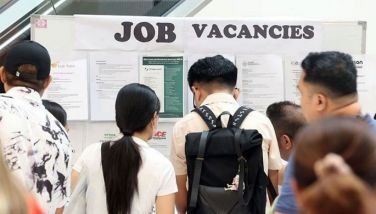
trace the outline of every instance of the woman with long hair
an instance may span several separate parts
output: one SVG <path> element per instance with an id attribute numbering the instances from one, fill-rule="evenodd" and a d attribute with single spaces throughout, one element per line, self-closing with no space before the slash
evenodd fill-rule
<path id="1" fill-rule="evenodd" d="M 93 144 L 87 147 L 79 159 L 81 166 L 75 168 L 80 168 L 80 176 L 78 184 L 73 193 L 71 205 L 67 208 L 67 213 L 74 212 L 78 210 L 93 214 L 97 213 L 100 214 L 107 213 L 111 214 L 146 213 L 151 213 L 155 204 L 156 212 L 166 214 L 174 213 L 174 195 L 177 190 L 174 170 L 169 160 L 148 145 L 147 141 L 151 139 L 158 123 L 158 116 L 160 108 L 160 102 L 154 91 L 145 85 L 134 83 L 125 86 L 120 90 L 117 96 L 115 105 L 116 117 L 116 123 L 123 136 L 118 140 L 104 143 Z M 85 202 L 80 206 L 75 205 L 77 192 L 83 192 Z"/>
<path id="2" fill-rule="evenodd" d="M 310 125 L 303 129 L 296 137 L 296 149 L 294 162 L 295 166 L 294 177 L 295 175 L 294 187 L 301 212 L 308 214 L 351 214 L 355 213 L 368 214 L 375 213 L 376 209 L 376 199 L 375 195 L 376 179 L 376 138 L 374 134 L 367 125 L 358 119 L 352 118 L 330 118 Z"/>

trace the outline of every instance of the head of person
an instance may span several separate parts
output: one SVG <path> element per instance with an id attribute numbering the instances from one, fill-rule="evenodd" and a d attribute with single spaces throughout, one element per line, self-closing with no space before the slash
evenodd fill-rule
<path id="1" fill-rule="evenodd" d="M 159 116 L 160 104 L 159 100 L 155 92 L 148 86 L 136 83 L 132 83 L 121 88 L 117 96 L 115 104 L 116 119 L 116 123 L 124 137 L 111 143 L 109 149 L 104 151 L 102 158 L 102 166 L 106 192 L 107 204 L 108 213 L 130 213 L 131 209 L 132 200 L 138 188 L 137 175 L 142 163 L 142 161 L 139 149 L 132 136 L 140 138 L 146 141 L 152 138 L 152 136 L 157 126 Z"/>
<path id="2" fill-rule="evenodd" d="M 212 57 L 208 57 L 200 59 L 191 66 L 188 72 L 188 83 L 191 90 L 194 96 L 194 103 L 196 106 L 200 106 L 207 96 L 211 94 L 219 92 L 223 92 L 228 93 L 235 96 L 238 96 L 238 89 L 235 88 L 237 80 L 237 67 L 229 60 L 220 55 L 217 55 Z"/>
<path id="3" fill-rule="evenodd" d="M 353 118 L 337 117 L 339 118 L 327 118 L 307 126 L 300 131 L 296 137 L 296 149 L 294 162 L 295 166 L 294 177 L 295 181 L 293 182 L 298 204 L 305 213 L 320 213 L 324 214 L 329 213 L 339 214 L 356 213 L 374 213 L 375 204 L 376 170 L 376 137 L 368 125 L 359 119 Z"/>
<path id="4" fill-rule="evenodd" d="M 48 100 L 43 99 L 42 102 L 44 106 L 66 129 L 67 127 L 67 114 L 63 107 L 59 104 L 55 102 Z"/>
<path id="5" fill-rule="evenodd" d="M 301 63 L 302 70 L 298 84 L 298 88 L 301 94 L 301 105 L 305 116 L 308 121 L 312 121 L 324 117 L 333 115 L 338 113 L 358 102 L 357 89 L 357 70 L 350 55 L 344 53 L 333 51 L 328 52 L 310 53 Z M 346 112 L 340 113 L 346 115 Z"/>
<path id="6" fill-rule="evenodd" d="M 282 158 L 287 161 L 294 147 L 293 139 L 297 132 L 301 128 L 305 125 L 306 121 L 300 106 L 293 103 L 289 101 L 284 101 L 278 102 L 272 104 L 267 107 L 266 113 L 268 117 L 271 121 L 275 130 L 280 152 Z"/>
<path id="7" fill-rule="evenodd" d="M 36 42 L 32 41 L 23 41 L 10 48 L 6 54 L 3 65 L 0 69 L 1 82 L 3 82 L 5 91 L 7 91 L 12 88 L 18 86 L 26 87 L 31 88 L 38 92 L 42 95 L 50 83 L 51 82 L 50 71 L 51 63 L 49 54 L 46 48 Z"/>

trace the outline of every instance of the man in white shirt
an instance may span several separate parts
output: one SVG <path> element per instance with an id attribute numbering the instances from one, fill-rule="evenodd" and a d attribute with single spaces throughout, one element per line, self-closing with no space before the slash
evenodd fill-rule
<path id="1" fill-rule="evenodd" d="M 219 55 L 212 57 L 201 59 L 191 66 L 188 73 L 188 81 L 190 88 L 194 95 L 194 103 L 198 106 L 205 105 L 211 109 L 216 116 L 225 111 L 229 111 L 232 115 L 240 107 L 233 95 L 238 94 L 235 87 L 237 79 L 237 68 L 232 62 Z M 171 153 L 171 160 L 174 166 L 177 180 L 178 190 L 176 197 L 176 207 L 180 213 L 185 213 L 187 209 L 187 170 L 185 152 L 185 136 L 189 133 L 209 130 L 205 123 L 197 113 L 192 112 L 188 114 L 176 123 L 173 129 Z M 269 119 L 264 115 L 256 111 L 252 111 L 246 118 L 240 128 L 249 129 L 256 129 L 263 137 L 262 149 L 263 153 L 264 171 L 269 174 L 274 186 L 277 187 L 278 179 L 278 171 L 281 167 L 281 160 L 279 152 L 278 145 L 273 127 Z"/>
<path id="2" fill-rule="evenodd" d="M 0 74 L 6 93 L 0 95 L 0 143 L 3 148 L 5 158 L 10 169 L 25 185 L 35 196 L 47 213 L 62 213 L 64 207 L 68 199 L 70 188 L 70 178 L 72 149 L 66 132 L 64 128 L 43 106 L 41 96 L 51 81 L 50 72 L 50 57 L 47 50 L 38 43 L 31 41 L 23 41 L 10 49 L 5 58 L 4 66 L 0 68 Z"/>

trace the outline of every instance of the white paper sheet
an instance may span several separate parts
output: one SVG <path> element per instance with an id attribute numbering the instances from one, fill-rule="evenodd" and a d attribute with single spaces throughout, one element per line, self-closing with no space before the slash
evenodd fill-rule
<path id="1" fill-rule="evenodd" d="M 295 104 L 300 104 L 300 93 L 297 87 L 298 82 L 302 71 L 301 65 L 301 61 L 304 59 L 305 55 L 297 55 L 293 56 L 285 56 L 284 59 L 284 69 L 285 91 L 285 99 L 292 102 L 297 103 Z"/>
<path id="2" fill-rule="evenodd" d="M 362 112 L 371 114 L 372 118 L 376 111 L 376 56 L 366 55 L 353 55 L 353 60 L 356 66 L 358 74 L 357 83 L 357 89 L 359 97 L 360 102 L 362 107 Z"/>
<path id="3" fill-rule="evenodd" d="M 153 138 L 149 141 L 148 142 L 151 147 L 157 150 L 161 153 L 167 157 L 169 157 L 172 140 L 172 131 L 174 123 L 168 122 L 166 123 L 159 123 L 158 127 L 156 131 L 153 136 Z"/>
<path id="4" fill-rule="evenodd" d="M 164 92 L 164 66 L 162 65 L 142 65 L 142 69 L 140 73 L 140 83 L 147 85 L 154 90 L 159 98 L 164 98 L 165 93 Z M 160 99 L 160 112 L 163 113 L 164 111 L 164 99 Z"/>
<path id="5" fill-rule="evenodd" d="M 73 59 L 69 59 L 58 60 L 53 58 L 52 60 L 51 71 L 52 81 L 50 85 L 44 94 L 43 99 L 47 99 L 59 103 L 66 111 L 68 120 L 88 120 L 88 100 L 87 71 L 88 73 L 87 64 L 87 60 L 81 56 L 81 58 Z"/>
<path id="6" fill-rule="evenodd" d="M 242 96 L 242 102 L 243 104 L 261 112 L 265 112 L 267 106 L 275 102 L 284 100 L 284 91 L 283 68 L 283 62 L 281 56 L 271 55 L 249 55 L 247 56 L 238 56 L 236 59 L 238 69 L 241 81 L 240 91 Z"/>
<path id="7" fill-rule="evenodd" d="M 115 102 L 118 91 L 127 84 L 131 83 L 138 82 L 138 57 L 137 53 L 123 52 L 92 52 L 90 55 L 90 76 L 91 120 L 96 121 L 111 121 L 115 120 Z"/>

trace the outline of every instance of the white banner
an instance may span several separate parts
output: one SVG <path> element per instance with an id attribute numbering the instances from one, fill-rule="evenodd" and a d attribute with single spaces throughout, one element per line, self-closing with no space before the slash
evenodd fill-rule
<path id="1" fill-rule="evenodd" d="M 296 53 L 316 51 L 320 51 L 322 43 L 322 25 L 320 22 L 304 21 L 267 21 L 248 19 L 208 19 L 186 18 L 146 17 L 112 16 L 91 16 L 77 15 L 75 18 L 75 49 L 98 50 L 154 51 L 172 51 L 198 53 L 206 53 L 221 52 L 241 54 L 245 54 L 266 53 L 270 54 L 281 53 Z"/>
<path id="2" fill-rule="evenodd" d="M 117 16 L 92 16 L 78 15 L 74 17 L 75 21 L 75 49 L 100 50 L 111 50 L 142 51 L 156 51 L 160 50 L 169 51 L 179 51 L 183 50 L 183 38 L 181 37 L 183 28 L 182 20 L 173 18 L 169 19 L 161 17 L 139 17 Z"/>

